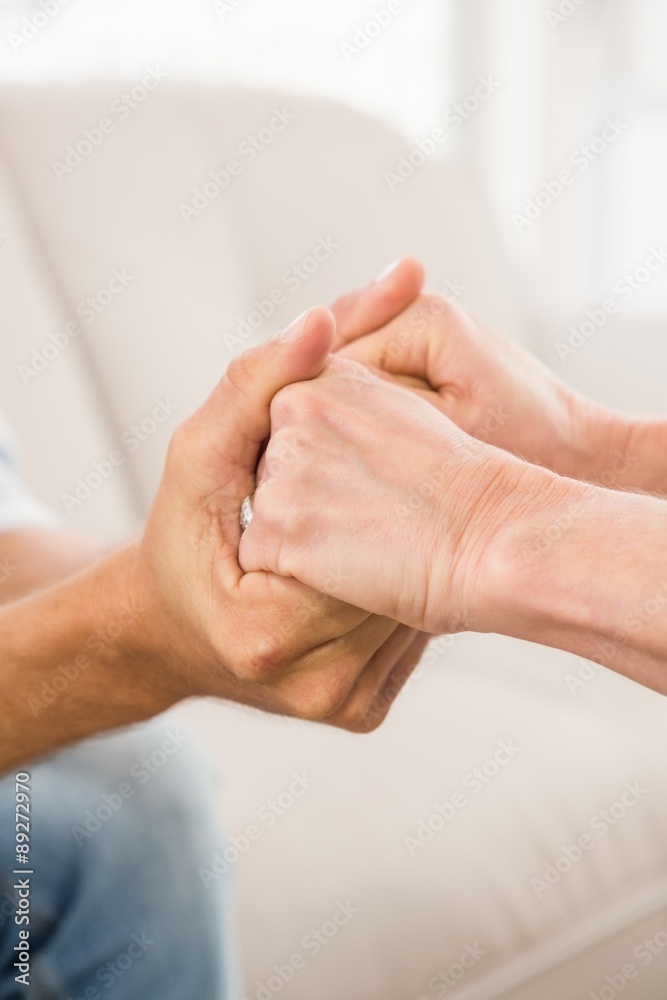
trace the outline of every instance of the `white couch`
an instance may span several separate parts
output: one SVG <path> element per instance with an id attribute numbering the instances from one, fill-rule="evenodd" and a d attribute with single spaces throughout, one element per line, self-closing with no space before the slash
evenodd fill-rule
<path id="1" fill-rule="evenodd" d="M 620 992 L 629 1000 L 659 1000 L 667 992 L 667 806 L 665 703 L 661 698 L 605 671 L 593 671 L 575 657 L 494 636 L 437 641 L 383 729 L 367 739 L 207 701 L 178 709 L 203 736 L 222 767 L 221 811 L 238 848 L 239 914 L 248 998 L 278 994 L 288 1000 L 413 1000 L 454 995 L 463 1000 L 608 1000 Z M 539 323 L 493 229 L 473 177 L 453 160 L 426 164 L 393 195 L 382 177 L 406 149 L 405 141 L 345 109 L 274 94 L 202 90 L 163 84 L 122 122 L 111 105 L 126 88 L 119 84 L 85 89 L 22 88 L 0 93 L 0 265 L 2 333 L 0 400 L 24 440 L 27 478 L 71 527 L 119 537 L 137 527 L 154 493 L 170 432 L 207 392 L 231 358 L 224 337 L 276 288 L 286 291 L 286 301 L 252 338 L 254 342 L 309 305 L 365 281 L 401 252 L 423 256 L 433 288 L 458 279 L 468 287 L 462 300 L 495 325 L 535 345 Z M 296 119 L 188 224 L 178 208 L 236 153 L 241 140 L 269 124 L 275 108 L 287 108 Z M 109 115 L 115 129 L 59 181 L 52 164 Z M 124 463 L 70 513 L 61 499 L 118 449 Z M 288 289 L 283 274 L 306 258 L 321 237 L 340 245 L 298 289 Z M 102 311 L 86 324 L 82 304 L 91 294 Z M 161 399 L 176 408 L 161 424 L 151 417 Z M 66 346 L 62 330 L 76 319 L 82 332 Z M 581 671 L 592 678 L 572 691 L 566 680 Z M 115 269 L 128 277 L 104 292 Z M 295 772 L 308 787 L 296 797 Z"/>

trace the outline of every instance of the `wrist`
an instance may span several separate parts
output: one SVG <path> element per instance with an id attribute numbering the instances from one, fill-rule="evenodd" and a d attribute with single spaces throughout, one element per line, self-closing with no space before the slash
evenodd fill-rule
<path id="1" fill-rule="evenodd" d="M 571 428 L 569 449 L 562 462 L 553 466 L 553 471 L 562 476 L 603 486 L 607 488 L 621 490 L 628 487 L 637 458 L 634 452 L 633 439 L 634 421 L 626 416 L 578 395 L 573 395 L 569 403 L 570 423 Z"/>
<path id="2" fill-rule="evenodd" d="M 578 553 L 580 546 L 578 527 L 586 520 L 590 506 L 599 492 L 595 486 L 556 475 L 546 470 L 517 462 L 506 470 L 514 500 L 497 516 L 495 530 L 489 535 L 480 563 L 478 578 L 478 599 L 483 612 L 474 621 L 475 631 L 491 632 L 548 642 L 545 638 L 551 628 L 557 627 L 558 614 L 563 611 L 571 622 L 579 610 L 583 611 L 581 599 L 571 607 L 570 596 L 562 591 L 568 576 L 563 564 L 571 563 L 574 557 L 572 546 Z M 588 624 L 583 619 L 579 624 L 583 628 Z"/>
<path id="3" fill-rule="evenodd" d="M 139 712 L 150 715 L 163 711 L 186 695 L 176 680 L 175 673 L 169 669 L 168 646 L 165 640 L 167 630 L 158 613 L 150 589 L 146 584 L 142 568 L 139 544 L 130 544 L 120 549 L 91 569 L 93 576 L 91 591 L 95 605 L 95 620 L 98 626 L 88 633 L 97 637 L 95 647 L 116 688 L 126 690 L 129 700 L 135 700 Z"/>
<path id="4" fill-rule="evenodd" d="M 553 479 L 558 478 L 541 468 L 524 462 L 499 449 L 469 439 L 464 460 L 459 464 L 456 474 L 447 476 L 445 489 L 438 498 L 437 516 L 433 536 L 429 539 L 428 586 L 430 601 L 426 602 L 424 630 L 435 633 L 469 631 L 485 632 L 493 631 L 505 583 L 499 576 L 492 553 L 503 545 L 501 538 L 525 517 L 532 499 L 532 483 L 544 476 Z"/>

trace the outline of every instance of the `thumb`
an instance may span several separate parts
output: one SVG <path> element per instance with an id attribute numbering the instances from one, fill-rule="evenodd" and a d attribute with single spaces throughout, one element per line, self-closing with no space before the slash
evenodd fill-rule
<path id="1" fill-rule="evenodd" d="M 322 307 L 316 307 L 305 312 L 286 329 L 271 340 L 242 354 L 230 364 L 225 375 L 195 417 L 199 443 L 208 450 L 203 464 L 217 480 L 217 487 L 238 485 L 239 493 L 252 491 L 253 479 L 261 446 L 270 433 L 270 407 L 272 399 L 280 389 L 292 383 L 316 378 L 323 369 L 332 345 L 335 322 L 330 312 Z"/>
<path id="2" fill-rule="evenodd" d="M 370 333 L 385 325 L 410 305 L 422 290 L 425 276 L 423 266 L 417 259 L 408 257 L 400 259 L 384 271 L 377 279 L 364 289 L 353 292 L 339 299 L 331 308 L 337 325 L 333 349 L 336 351 L 346 344 Z"/>

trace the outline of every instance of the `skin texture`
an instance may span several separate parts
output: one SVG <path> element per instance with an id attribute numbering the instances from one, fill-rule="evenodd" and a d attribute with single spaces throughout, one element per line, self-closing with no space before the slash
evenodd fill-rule
<path id="1" fill-rule="evenodd" d="M 348 296 L 346 306 L 335 310 L 338 325 L 336 344 L 339 355 L 366 364 L 383 377 L 420 394 L 471 436 L 499 447 L 561 475 L 623 489 L 665 490 L 667 482 L 656 476 L 655 464 L 651 462 L 657 442 L 665 438 L 664 422 L 637 419 L 618 414 L 576 393 L 515 341 L 479 326 L 458 306 L 436 295 L 420 295 L 405 309 L 384 325 L 355 308 L 353 296 Z M 407 260 L 403 267 L 416 266 Z"/>
<path id="2" fill-rule="evenodd" d="M 235 360 L 209 400 L 178 429 L 171 443 L 164 476 L 141 540 L 102 557 L 97 544 L 49 532 L 15 532 L 2 537 L 9 573 L 0 590 L 0 644 L 3 650 L 2 695 L 4 709 L 0 731 L 0 769 L 4 770 L 92 733 L 147 718 L 190 695 L 215 695 L 276 712 L 323 721 L 357 731 L 370 731 L 382 721 L 393 699 L 421 655 L 426 640 L 414 630 L 339 601 L 335 580 L 324 595 L 266 572 L 245 575 L 238 566 L 239 511 L 242 498 L 254 490 L 254 474 L 263 441 L 270 431 L 269 408 L 272 397 L 290 381 L 309 379 L 321 371 L 332 343 L 333 324 L 325 309 L 304 314 L 287 333 Z"/>
<path id="3" fill-rule="evenodd" d="M 463 566 L 470 511 L 481 501 L 496 473 L 496 463 L 490 462 L 484 447 L 470 439 L 423 400 L 377 378 L 357 364 L 332 357 L 320 379 L 287 387 L 275 396 L 271 408 L 272 432 L 254 499 L 254 519 L 240 541 L 240 563 L 247 572 L 270 566 L 276 574 L 298 578 L 309 575 L 310 585 L 320 590 L 334 577 L 349 603 L 381 609 L 380 613 L 427 632 L 455 631 L 464 617 L 465 585 L 454 567 Z M 452 572 L 435 583 L 436 606 L 430 607 L 431 553 L 437 544 Z M 448 606 L 448 620 L 441 620 L 441 601 Z M 441 500 L 447 495 L 449 506 L 443 512 Z"/>
<path id="4" fill-rule="evenodd" d="M 423 330 L 422 298 L 382 330 L 383 295 L 367 291 L 348 296 L 335 305 L 338 353 L 317 380 L 285 387 L 274 399 L 271 410 L 272 435 L 260 473 L 253 521 L 241 540 L 240 561 L 244 570 L 268 569 L 318 587 L 334 566 L 343 599 L 429 632 L 494 631 L 562 648 L 605 664 L 657 690 L 667 692 L 667 589 L 662 586 L 667 505 L 660 499 L 623 492 L 640 488 L 664 495 L 667 482 L 664 459 L 665 422 L 623 417 L 576 396 L 519 347 L 483 332 L 441 300 Z M 489 428 L 482 416 L 495 407 L 501 417 Z M 379 372 L 379 379 L 349 359 L 353 355 Z"/>
<path id="5" fill-rule="evenodd" d="M 575 395 L 515 344 L 480 330 L 464 315 L 436 297 L 420 296 L 424 274 L 419 262 L 406 258 L 375 283 L 336 302 L 332 316 L 320 309 L 300 318 L 292 343 L 281 338 L 238 359 L 204 406 L 179 429 L 172 443 L 163 481 L 141 541 L 107 554 L 98 542 L 60 532 L 19 531 L 0 536 L 0 640 L 3 652 L 0 770 L 96 732 L 147 718 L 191 694 L 210 694 L 359 731 L 376 728 L 418 661 L 429 633 L 469 629 L 497 631 L 578 652 L 664 692 L 666 647 L 662 582 L 665 504 L 616 491 L 638 489 L 667 496 L 666 422 L 615 415 Z M 240 501 L 254 490 L 257 459 L 270 430 L 273 435 L 260 469 L 256 516 L 238 551 Z M 342 359 L 325 362 L 333 338 Z M 614 488 L 599 490 L 568 476 Z M 379 372 L 376 379 L 352 357 Z"/>

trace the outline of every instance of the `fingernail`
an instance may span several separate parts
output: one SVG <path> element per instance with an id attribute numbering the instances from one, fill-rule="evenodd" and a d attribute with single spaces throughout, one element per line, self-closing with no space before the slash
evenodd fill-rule
<path id="1" fill-rule="evenodd" d="M 295 319 L 288 327 L 281 331 L 276 335 L 276 339 L 280 342 L 288 342 L 298 338 L 298 337 L 302 331 L 303 320 L 309 310 L 306 310 Z"/>
<path id="2" fill-rule="evenodd" d="M 393 274 L 397 269 L 401 262 L 401 258 L 398 258 L 390 264 L 377 276 L 375 280 L 375 284 L 381 283 Z"/>

